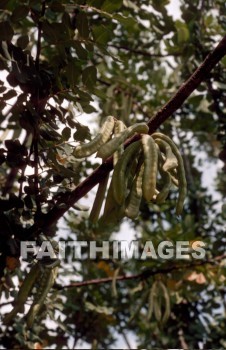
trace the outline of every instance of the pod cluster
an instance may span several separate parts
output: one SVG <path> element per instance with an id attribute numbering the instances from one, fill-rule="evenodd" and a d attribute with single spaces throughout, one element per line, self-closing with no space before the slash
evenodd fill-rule
<path id="1" fill-rule="evenodd" d="M 176 214 L 179 215 L 182 213 L 187 187 L 183 161 L 178 149 L 172 140 L 167 136 L 161 133 L 156 132 L 150 136 L 148 133 L 148 126 L 144 123 L 135 124 L 127 128 L 122 122 L 109 115 L 106 119 L 98 135 L 89 143 L 78 146 L 75 150 L 74 155 L 79 158 L 85 157 L 97 152 L 97 156 L 104 160 L 113 154 L 114 169 L 110 185 L 108 187 L 108 176 L 99 185 L 94 203 L 91 211 L 90 218 L 93 223 L 98 220 L 102 205 L 107 191 L 103 216 L 102 219 L 111 220 L 115 215 L 115 219 L 126 216 L 132 219 L 138 217 L 140 205 L 142 198 L 148 202 L 153 202 L 159 204 L 163 203 L 167 198 L 171 189 L 175 186 L 178 188 L 179 193 L 176 205 Z M 140 140 L 132 143 L 124 151 L 124 141 L 136 133 L 141 135 Z"/>
<path id="2" fill-rule="evenodd" d="M 45 301 L 48 294 L 54 283 L 58 273 L 59 261 L 55 260 L 52 264 L 43 264 L 40 260 L 32 266 L 29 272 L 26 276 L 20 288 L 17 296 L 15 300 L 13 309 L 5 315 L 3 322 L 6 324 L 13 322 L 18 313 L 24 312 L 24 306 L 28 298 L 32 291 L 34 286 L 36 286 L 36 292 L 34 296 L 33 302 L 28 312 L 25 317 L 26 323 L 28 328 L 32 327 L 36 317 L 39 313 Z"/>

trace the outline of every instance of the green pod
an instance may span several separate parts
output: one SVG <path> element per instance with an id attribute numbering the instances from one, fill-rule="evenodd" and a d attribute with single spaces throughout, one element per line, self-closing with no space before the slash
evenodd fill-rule
<path id="1" fill-rule="evenodd" d="M 171 177 L 169 173 L 162 170 L 160 170 L 160 173 L 164 182 L 164 185 L 160 192 L 157 194 L 156 198 L 156 202 L 157 204 L 161 204 L 165 201 L 169 194 L 171 187 L 172 189 L 172 184 Z"/>
<path id="2" fill-rule="evenodd" d="M 164 163 L 163 166 L 163 170 L 166 172 L 177 167 L 178 166 L 178 162 L 176 157 L 173 152 L 171 146 L 166 142 L 161 139 L 156 138 L 155 141 L 158 145 L 161 151 L 165 154 L 166 158 Z"/>
<path id="3" fill-rule="evenodd" d="M 154 282 L 150 290 L 149 296 L 148 299 L 148 305 L 147 320 L 149 321 L 151 318 L 153 313 L 154 307 L 154 303 L 156 302 L 157 288 L 157 281 L 154 281 Z"/>
<path id="4" fill-rule="evenodd" d="M 116 202 L 114 198 L 113 192 L 113 188 L 112 179 L 111 181 L 108 190 L 105 203 L 103 214 L 99 220 L 98 222 L 101 227 L 105 229 L 112 227 L 120 221 L 124 215 L 124 204 L 123 204 L 119 206 Z"/>
<path id="5" fill-rule="evenodd" d="M 177 187 L 179 187 L 179 182 L 177 177 L 177 173 L 169 171 L 169 174 L 171 178 L 172 183 Z"/>
<path id="6" fill-rule="evenodd" d="M 73 153 L 76 158 L 82 158 L 87 157 L 93 154 L 104 144 L 110 139 L 112 133 L 114 128 L 115 120 L 113 116 L 108 116 L 104 122 L 100 130 L 100 131 L 93 140 L 85 144 L 80 145 L 76 147 Z"/>
<path id="7" fill-rule="evenodd" d="M 118 136 L 118 134 L 119 134 L 126 129 L 126 125 L 120 120 L 118 120 L 115 122 L 114 133 L 114 137 Z M 113 157 L 113 162 L 114 166 L 115 166 L 123 152 L 123 143 L 122 146 L 121 144 L 116 152 L 114 152 Z"/>
<path id="8" fill-rule="evenodd" d="M 106 198 L 105 202 L 103 215 L 104 217 L 108 215 L 115 207 L 117 204 L 114 199 L 113 192 L 113 183 L 112 178 L 108 189 Z"/>
<path id="9" fill-rule="evenodd" d="M 176 215 L 181 215 L 183 208 L 184 201 L 186 197 L 187 191 L 187 184 L 184 167 L 183 160 L 177 147 L 171 139 L 167 136 L 161 133 L 155 133 L 151 136 L 155 139 L 159 138 L 160 139 L 164 140 L 166 142 L 170 145 L 173 152 L 177 159 L 178 163 L 178 169 L 177 167 L 178 173 L 179 195 L 178 198 L 176 206 Z"/>
<path id="10" fill-rule="evenodd" d="M 37 263 L 36 264 L 32 266 L 31 270 L 29 272 L 26 276 L 21 286 L 17 296 L 13 310 L 5 316 L 4 321 L 3 321 L 5 324 L 10 323 L 13 319 L 19 312 L 23 312 L 24 305 L 36 281 L 39 277 L 41 274 L 41 270 L 40 265 L 41 264 Z"/>
<path id="11" fill-rule="evenodd" d="M 162 322 L 163 324 L 167 321 L 170 316 L 171 309 L 170 302 L 170 297 L 167 289 L 164 283 L 160 280 L 158 282 L 159 286 L 162 290 L 164 299 L 165 299 L 165 311 L 161 320 L 161 324 Z"/>
<path id="12" fill-rule="evenodd" d="M 142 182 L 144 170 L 144 166 L 143 163 L 140 167 L 139 171 L 134 180 L 131 191 L 130 192 L 127 206 L 125 211 L 125 215 L 130 218 L 133 219 L 134 219 L 138 216 L 139 212 L 140 205 L 142 197 Z"/>
<path id="13" fill-rule="evenodd" d="M 109 175 L 107 175 L 99 184 L 98 188 L 93 205 L 89 218 L 91 222 L 95 223 L 98 221 L 99 217 L 99 216 L 104 199 L 109 177 Z"/>
<path id="14" fill-rule="evenodd" d="M 58 266 L 51 269 L 44 268 L 44 270 L 41 277 L 39 287 L 34 300 L 32 304 L 26 317 L 26 321 L 28 328 L 31 328 L 34 322 L 35 318 L 39 312 L 46 298 L 49 291 L 53 285 L 55 280 L 57 276 L 58 268 Z"/>
<path id="15" fill-rule="evenodd" d="M 155 142 L 151 136 L 149 135 L 142 135 L 141 142 L 142 142 L 144 158 L 144 166 L 143 181 L 142 186 L 143 192 L 143 196 L 146 201 L 151 201 L 155 193 L 157 177 L 158 165 L 158 149 Z"/>
<path id="16" fill-rule="evenodd" d="M 138 123 L 131 126 L 125 130 L 120 133 L 114 138 L 101 147 L 97 153 L 97 157 L 99 157 L 103 159 L 105 159 L 112 155 L 119 147 L 121 145 L 126 141 L 126 139 L 132 136 L 136 133 L 140 133 L 147 134 L 149 129 L 148 130 L 148 126 L 144 123 Z"/>
<path id="17" fill-rule="evenodd" d="M 134 158 L 138 153 L 140 146 L 140 141 L 136 141 L 128 146 L 119 160 L 116 166 L 115 167 L 112 177 L 112 187 L 113 195 L 115 200 L 119 205 L 123 204 L 126 196 L 128 173 L 130 172 L 130 168 L 129 165 L 131 165 L 132 166 Z"/>

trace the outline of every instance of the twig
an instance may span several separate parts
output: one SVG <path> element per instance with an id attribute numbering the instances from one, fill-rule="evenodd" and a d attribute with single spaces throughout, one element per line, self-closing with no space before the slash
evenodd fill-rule
<path id="1" fill-rule="evenodd" d="M 41 211 L 41 207 L 40 202 L 38 198 L 39 192 L 39 159 L 38 142 L 38 138 L 37 131 L 35 131 L 34 136 L 34 180 L 35 196 L 36 208 L 36 214 L 39 215 Z"/>
<path id="2" fill-rule="evenodd" d="M 176 93 L 148 122 L 149 132 L 151 134 L 157 130 L 159 126 L 163 123 L 177 110 L 181 107 L 184 102 L 199 85 L 203 81 L 204 81 L 210 72 L 226 53 L 226 37 L 225 35 L 216 47 L 206 58 L 186 82 L 185 81 Z M 82 182 L 68 195 L 64 196 L 63 200 L 59 200 L 57 204 L 48 213 L 37 219 L 34 225 L 25 232 L 27 239 L 33 235 L 37 235 L 41 231 L 42 227 L 48 227 L 57 222 L 68 210 L 71 207 L 80 199 L 84 196 L 106 176 L 113 168 L 112 157 L 110 157 L 102 164 L 88 177 Z M 126 142 L 126 146 L 138 139 L 140 136 L 135 136 Z M 65 204 L 62 209 L 61 204 Z"/>
<path id="3" fill-rule="evenodd" d="M 37 49 L 35 63 L 37 69 L 39 69 L 39 61 L 41 50 L 41 43 L 42 27 L 42 23 L 39 19 L 38 24 L 38 34 L 37 45 Z M 45 0 L 42 1 L 41 17 L 43 17 L 45 13 L 46 6 L 45 4 Z"/>
<path id="4" fill-rule="evenodd" d="M 151 58 L 151 57 L 158 58 L 163 58 L 173 56 L 177 56 L 181 55 L 181 52 L 174 53 L 168 54 L 154 54 L 150 53 L 147 51 L 139 50 L 131 48 L 121 45 L 110 44 L 109 47 L 113 47 L 120 50 L 121 49 L 127 51 L 128 51 L 137 55 L 140 55 Z"/>
<path id="5" fill-rule="evenodd" d="M 178 332 L 180 344 L 182 349 L 184 350 L 188 350 L 189 349 L 188 345 L 185 340 L 184 335 L 184 334 L 182 327 Z"/>
<path id="6" fill-rule="evenodd" d="M 149 278 L 158 274 L 166 274 L 173 271 L 189 268 L 193 268 L 207 264 L 209 264 L 213 265 L 222 260 L 226 258 L 226 254 L 223 254 L 223 255 L 212 258 L 214 259 L 205 260 L 201 260 L 195 263 L 184 264 L 171 266 L 166 268 L 158 268 L 160 269 L 155 268 L 150 270 L 146 270 L 141 273 L 127 276 L 125 275 L 117 276 L 116 279 L 118 281 L 124 281 L 140 279 L 141 280 L 145 280 Z M 112 281 L 112 277 L 105 277 L 107 278 L 95 279 L 72 283 L 68 285 L 60 286 L 56 285 L 55 288 L 59 290 L 63 290 L 69 288 L 75 288 L 82 287 L 90 285 L 97 285 L 105 283 L 111 283 Z"/>
<path id="7" fill-rule="evenodd" d="M 159 126 L 177 110 L 181 107 L 184 102 L 191 94 L 200 84 L 200 83 L 206 79 L 210 72 L 215 66 L 226 54 L 226 35 L 223 38 L 213 51 L 208 55 L 200 66 L 196 70 L 186 82 L 184 82 L 174 96 L 153 116 L 149 122 L 149 127 L 150 133 L 154 132 Z"/>
<path id="8" fill-rule="evenodd" d="M 122 335 L 127 346 L 129 350 L 133 349 L 132 348 L 129 341 L 127 336 L 125 332 L 121 329 L 120 332 Z"/>

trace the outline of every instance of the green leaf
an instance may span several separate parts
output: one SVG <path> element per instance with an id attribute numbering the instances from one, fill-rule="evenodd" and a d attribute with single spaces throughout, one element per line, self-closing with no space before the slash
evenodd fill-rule
<path id="1" fill-rule="evenodd" d="M 12 22 L 16 22 L 21 20 L 25 18 L 28 14 L 29 13 L 29 9 L 28 7 L 24 5 L 19 5 L 21 6 L 17 6 L 14 10 L 11 16 L 11 20 Z"/>
<path id="2" fill-rule="evenodd" d="M 14 34 L 14 33 L 13 29 L 8 21 L 2 21 L 4 22 L 0 22 L 0 40 L 3 41 L 11 41 Z"/>
<path id="3" fill-rule="evenodd" d="M 76 127 L 77 131 L 75 132 L 73 136 L 74 140 L 84 142 L 86 140 L 91 140 L 91 136 L 90 129 L 86 126 L 79 123 L 76 123 Z"/>
<path id="4" fill-rule="evenodd" d="M 102 25 L 94 25 L 92 28 L 93 36 L 96 43 L 105 46 L 110 41 L 112 37 L 112 33 L 106 26 Z"/>
<path id="5" fill-rule="evenodd" d="M 76 52 L 77 55 L 79 59 L 83 60 L 87 60 L 88 54 L 87 50 L 85 49 L 84 48 L 80 42 L 76 41 L 73 42 L 73 47 L 75 48 Z"/>
<path id="6" fill-rule="evenodd" d="M 28 35 L 24 35 L 20 36 L 17 40 L 17 47 L 18 45 L 21 49 L 25 49 L 27 46 L 29 42 L 29 38 Z"/>
<path id="7" fill-rule="evenodd" d="M 86 113 L 88 114 L 93 113 L 98 111 L 91 105 L 86 103 L 84 104 L 81 103 L 82 108 L 85 114 Z"/>
<path id="8" fill-rule="evenodd" d="M 85 85 L 86 85 L 88 89 L 92 89 L 96 83 L 97 75 L 97 70 L 95 66 L 89 66 L 85 68 L 82 73 L 82 80 L 84 84 Z"/>
<path id="9" fill-rule="evenodd" d="M 62 137 L 64 141 L 66 141 L 70 138 L 71 134 L 71 129 L 69 127 L 65 127 L 62 131 Z"/>
<path id="10" fill-rule="evenodd" d="M 132 27 L 138 24 L 137 23 L 132 17 L 126 17 L 120 14 L 116 14 L 112 16 L 114 17 L 113 18 L 123 25 L 126 26 Z"/>
<path id="11" fill-rule="evenodd" d="M 71 87 L 72 85 L 72 87 L 76 86 L 79 80 L 79 76 L 81 75 L 81 70 L 79 66 L 78 65 L 77 66 L 75 61 L 71 62 L 67 65 L 66 70 L 67 79 Z"/>
<path id="12" fill-rule="evenodd" d="M 169 0 L 153 0 L 152 3 L 153 8 L 157 11 L 161 13 L 162 13 L 165 7 L 165 6 L 169 4 Z"/>
<path id="13" fill-rule="evenodd" d="M 89 36 L 89 26 L 88 19 L 85 13 L 83 12 L 79 12 L 76 18 L 77 24 L 77 28 L 81 37 L 86 38 L 90 37 Z"/>
<path id="14" fill-rule="evenodd" d="M 107 12 L 111 13 L 120 9 L 122 5 L 123 1 L 121 0 L 113 0 L 115 1 L 109 0 L 105 0 L 102 6 L 101 7 L 102 10 Z"/>
<path id="15" fill-rule="evenodd" d="M 3 93 L 6 89 L 6 87 L 5 86 L 1 86 L 0 89 L 0 93 Z"/>
<path id="16" fill-rule="evenodd" d="M 70 33 L 67 26 L 63 23 L 49 23 L 49 22 L 45 20 L 42 24 L 42 28 L 44 36 L 44 37 L 49 43 L 54 44 L 62 43 L 66 42 L 66 43 L 71 39 L 70 37 Z"/>
<path id="17" fill-rule="evenodd" d="M 188 28 L 186 24 L 185 23 L 180 21 L 181 20 L 177 20 L 175 21 L 175 25 L 177 32 L 177 39 L 179 44 L 188 41 L 190 37 L 190 33 Z"/>
<path id="18" fill-rule="evenodd" d="M 8 100 L 16 96 L 17 96 L 17 94 L 15 90 L 11 90 L 9 91 L 4 94 L 3 93 L 3 98 L 4 100 Z"/>

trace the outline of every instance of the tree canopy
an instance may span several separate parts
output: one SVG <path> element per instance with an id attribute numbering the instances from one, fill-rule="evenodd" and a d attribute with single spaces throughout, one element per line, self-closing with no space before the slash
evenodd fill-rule
<path id="1" fill-rule="evenodd" d="M 0 0 L 0 141 L 0 181 L 1 185 L 0 208 L 0 266 L 1 322 L 0 343 L 2 348 L 10 349 L 75 348 L 83 345 L 93 349 L 104 348 L 218 348 L 226 348 L 225 330 L 226 326 L 225 267 L 225 232 L 226 204 L 222 201 L 226 194 L 226 15 L 225 1 L 180 0 L 180 16 L 176 19 L 169 14 L 168 7 L 170 0 L 63 0 Z M 98 133 L 105 119 L 109 115 L 123 122 L 128 128 L 137 123 L 147 123 L 150 136 L 157 130 L 174 140 L 183 159 L 188 189 L 182 216 L 175 213 L 176 192 L 172 190 L 163 204 L 141 200 L 138 218 L 132 219 L 122 216 L 118 208 L 103 220 L 93 222 L 89 217 L 98 184 L 104 183 L 113 169 L 113 157 L 101 162 L 98 158 L 90 157 L 78 159 L 75 151 L 77 144 L 90 142 Z M 95 241 L 101 246 L 103 242 L 126 236 L 124 230 L 128 230 L 128 240 L 137 240 L 141 250 L 149 240 L 156 247 L 164 240 L 176 245 L 180 241 L 188 241 L 190 245 L 200 241 L 205 242 L 206 254 L 203 259 L 104 259 L 100 256 L 93 260 L 87 258 L 85 251 L 81 260 L 73 260 L 72 251 L 67 250 L 67 258 L 60 261 L 57 277 L 51 289 L 45 291 L 55 267 L 48 270 L 44 283 L 34 278 L 34 287 L 21 290 L 26 277 L 38 275 L 36 254 L 29 254 L 25 260 L 21 256 L 21 242 L 34 241 L 40 246 L 43 236 L 52 242 Z M 43 301 L 31 327 L 26 322 L 33 299 L 40 294 Z M 24 306 L 6 323 L 8 313 L 17 308 L 19 299 Z M 126 140 L 125 148 L 141 137 L 137 134 Z"/>

